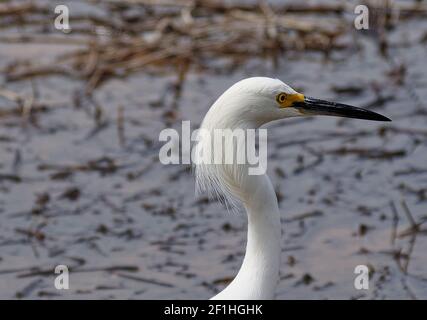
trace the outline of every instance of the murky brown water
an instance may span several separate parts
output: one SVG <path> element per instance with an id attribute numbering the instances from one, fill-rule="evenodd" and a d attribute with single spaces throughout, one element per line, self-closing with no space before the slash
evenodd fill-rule
<path id="1" fill-rule="evenodd" d="M 381 56 L 375 37 L 355 32 L 347 36 L 357 42 L 354 48 L 334 52 L 326 59 L 322 53 L 291 53 L 281 55 L 278 67 L 265 60 L 253 59 L 230 73 L 189 72 L 177 108 L 172 110 L 174 96 L 169 89 L 175 81 L 176 75 L 151 75 L 141 71 L 126 78 L 112 78 L 93 92 L 95 103 L 78 94 L 82 89 L 81 81 L 59 76 L 39 77 L 32 80 L 38 98 L 29 122 L 15 112 L 16 104 L 0 97 L 0 298 L 163 299 L 206 299 L 221 289 L 237 272 L 244 254 L 246 221 L 244 214 L 227 213 L 223 205 L 194 195 L 194 181 L 188 166 L 162 166 L 158 160 L 158 135 L 168 119 L 173 127 L 180 128 L 180 120 L 191 120 L 193 127 L 197 127 L 211 104 L 225 89 L 242 78 L 258 75 L 276 77 L 309 95 L 372 108 L 394 120 L 389 124 L 321 117 L 277 122 L 269 126 L 269 174 L 278 193 L 283 217 L 283 249 L 282 278 L 277 291 L 277 299 L 392 299 L 427 299 L 427 224 L 421 224 L 427 220 L 427 83 L 426 48 L 427 19 L 417 17 L 400 22 L 389 34 L 389 58 Z M 76 48 L 71 45 L 27 43 L 0 43 L 0 69 L 22 59 L 48 61 L 57 55 Z M 353 287 L 355 265 L 366 264 L 373 270 L 369 291 L 358 291 Z M 59 264 L 71 266 L 70 291 L 59 291 L 54 288 L 53 267 Z M 31 80 L 7 82 L 2 72 L 0 86 L 23 95 L 31 93 Z M 418 226 L 418 232 L 406 232 L 411 225 L 401 201 L 406 204 Z M 394 214 L 390 203 L 395 203 L 398 219 L 397 238 L 392 242 Z M 18 28 L 7 31 L 11 33 L 23 31 Z"/>

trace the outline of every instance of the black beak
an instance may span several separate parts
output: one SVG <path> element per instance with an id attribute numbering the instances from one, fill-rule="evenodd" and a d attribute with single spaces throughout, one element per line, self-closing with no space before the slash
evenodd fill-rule
<path id="1" fill-rule="evenodd" d="M 390 121 L 392 120 L 382 115 L 365 109 L 352 106 L 349 105 L 322 100 L 306 97 L 303 102 L 295 102 L 292 106 L 307 115 L 325 115 L 343 117 L 361 119 L 371 120 L 378 121 Z"/>

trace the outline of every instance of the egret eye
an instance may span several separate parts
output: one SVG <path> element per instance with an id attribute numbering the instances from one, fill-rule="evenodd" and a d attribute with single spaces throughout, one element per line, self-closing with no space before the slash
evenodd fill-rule
<path id="1" fill-rule="evenodd" d="M 279 104 L 280 104 L 284 103 L 287 97 L 287 94 L 285 93 L 281 93 L 277 95 L 276 99 Z"/>

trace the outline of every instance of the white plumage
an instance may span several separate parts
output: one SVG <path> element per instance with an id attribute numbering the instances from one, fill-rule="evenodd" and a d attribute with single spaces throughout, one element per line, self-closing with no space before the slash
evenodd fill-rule
<path id="1" fill-rule="evenodd" d="M 212 150 L 211 158 L 218 150 L 217 142 L 213 138 L 215 129 L 256 129 L 269 122 L 289 117 L 320 114 L 384 121 L 390 121 L 385 117 L 373 112 L 351 106 L 309 98 L 297 92 L 280 80 L 263 77 L 256 77 L 243 80 L 233 85 L 221 95 L 208 111 L 201 125 L 202 130 L 211 134 L 199 136 L 193 157 L 196 163 L 195 167 L 196 185 L 199 192 L 207 192 L 224 200 L 232 206 L 240 202 L 246 210 L 248 218 L 248 227 L 246 253 L 241 267 L 236 277 L 223 291 L 211 299 L 273 299 L 278 281 L 281 250 L 280 246 L 281 230 L 278 204 L 275 192 L 269 178 L 266 174 L 258 175 L 248 175 L 248 164 L 207 164 L 200 160 L 202 150 Z M 223 154 L 236 153 L 238 149 L 235 143 L 227 146 L 221 145 Z"/>

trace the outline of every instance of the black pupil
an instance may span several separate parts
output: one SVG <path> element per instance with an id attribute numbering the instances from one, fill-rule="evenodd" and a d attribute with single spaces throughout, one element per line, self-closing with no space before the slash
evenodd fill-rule
<path id="1" fill-rule="evenodd" d="M 280 96 L 280 101 L 283 102 L 285 98 L 283 94 L 281 95 Z"/>

